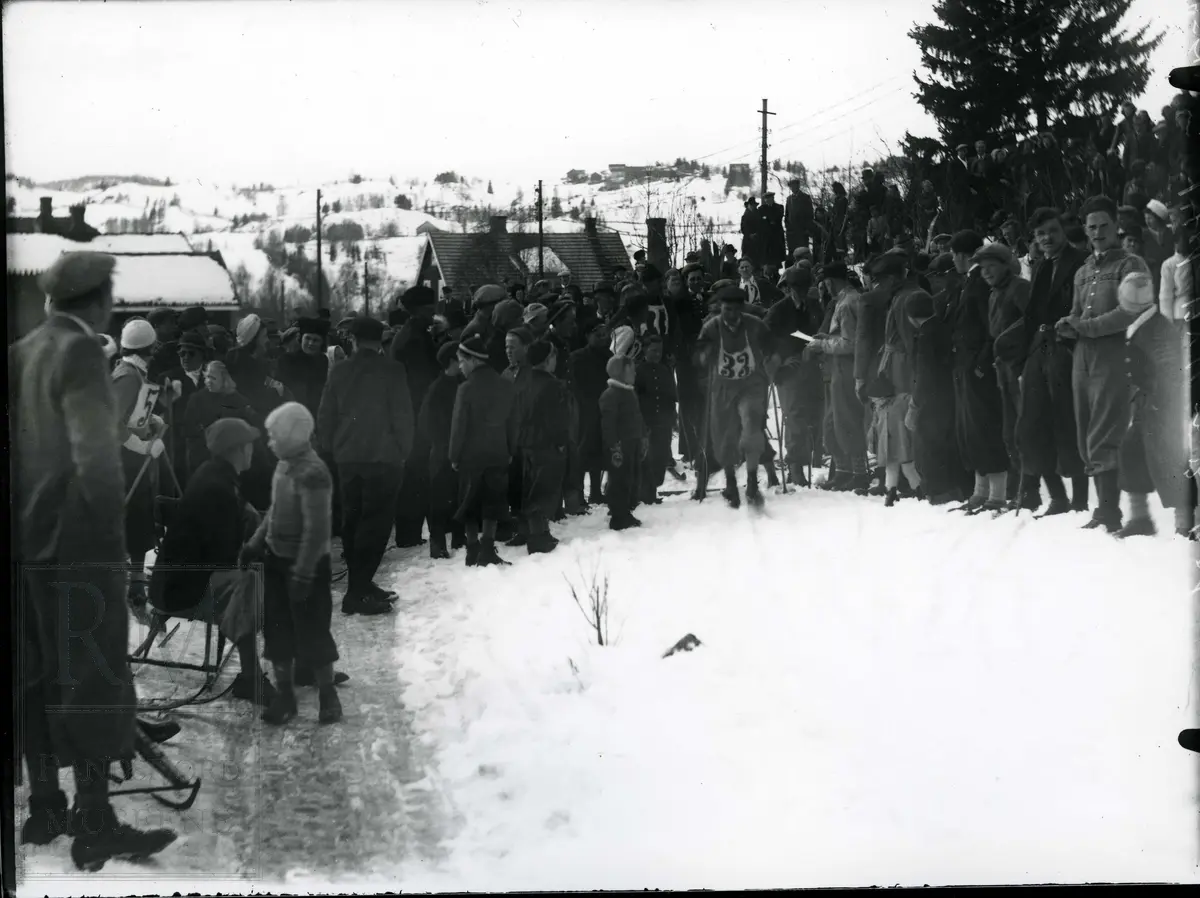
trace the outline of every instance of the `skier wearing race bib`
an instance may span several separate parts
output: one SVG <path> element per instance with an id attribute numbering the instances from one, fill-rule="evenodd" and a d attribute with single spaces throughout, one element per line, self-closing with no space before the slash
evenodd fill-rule
<path id="1" fill-rule="evenodd" d="M 740 504 L 736 480 L 736 467 L 744 456 L 747 467 L 746 498 L 756 507 L 763 503 L 757 480 L 759 462 L 766 448 L 765 435 L 769 382 L 763 365 L 770 351 L 771 334 L 761 319 L 745 314 L 746 292 L 730 285 L 717 292 L 713 299 L 720 304 L 720 313 L 704 324 L 697 342 L 699 360 L 709 371 L 709 423 L 717 461 L 725 473 L 726 487 L 722 494 L 733 508 Z M 699 483 L 695 498 L 703 499 L 706 485 Z"/>
<path id="2" fill-rule="evenodd" d="M 157 494 L 158 466 L 152 462 L 161 455 L 165 447 L 161 438 L 165 430 L 165 422 L 154 411 L 162 387 L 147 380 L 149 363 L 156 344 L 156 335 L 153 327 L 147 320 L 138 318 L 129 320 L 123 327 L 120 341 L 121 355 L 112 372 L 113 388 L 122 443 L 121 453 L 127 490 L 131 490 L 126 506 L 125 524 L 127 549 L 132 567 L 128 597 L 134 606 L 143 606 L 146 600 L 145 554 L 155 545 L 154 501 Z"/>

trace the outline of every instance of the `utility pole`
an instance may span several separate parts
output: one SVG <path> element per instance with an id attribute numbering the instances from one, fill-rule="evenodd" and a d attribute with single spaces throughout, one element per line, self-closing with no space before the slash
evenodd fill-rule
<path id="1" fill-rule="evenodd" d="M 321 200 L 321 192 L 319 188 L 316 192 L 316 235 L 317 239 L 316 294 L 316 307 L 319 313 L 322 307 L 322 280 L 321 276 L 322 266 L 322 236 L 321 217 L 322 213 Z"/>
<path id="2" fill-rule="evenodd" d="M 767 190 L 768 170 L 768 121 L 767 116 L 776 114 L 768 111 L 768 101 L 765 97 L 762 102 L 762 109 L 757 111 L 762 114 L 761 186 L 760 195 L 765 194 Z"/>
<path id="3" fill-rule="evenodd" d="M 369 283 L 368 264 L 368 252 L 363 252 L 363 274 L 362 278 L 364 297 L 364 314 L 368 317 L 370 317 Z"/>
<path id="4" fill-rule="evenodd" d="M 541 179 L 538 181 L 537 196 L 538 232 L 538 247 L 539 251 L 538 264 L 538 276 L 539 280 L 544 279 L 544 245 L 543 222 L 543 183 Z"/>

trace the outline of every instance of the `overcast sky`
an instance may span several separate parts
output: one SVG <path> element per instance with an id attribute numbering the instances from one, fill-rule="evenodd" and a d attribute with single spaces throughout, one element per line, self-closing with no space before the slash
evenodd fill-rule
<path id="1" fill-rule="evenodd" d="M 822 168 L 865 153 L 874 159 L 908 129 L 933 136 L 936 130 L 910 96 L 919 54 L 906 33 L 913 23 L 931 20 L 933 0 L 640 0 L 389 0 L 181 2 L 19 2 L 5 6 L 3 41 L 6 169 L 37 181 L 91 174 L 142 174 L 228 183 L 309 183 L 349 176 L 426 175 L 452 168 L 463 174 L 501 179 L 558 178 L 572 166 L 594 170 L 615 162 L 638 163 L 684 156 L 718 162 L 757 158 L 760 98 L 770 98 L 772 155 Z M 1186 56 L 1187 4 L 1184 0 L 1134 0 L 1129 26 L 1152 20 L 1169 33 L 1154 61 L 1157 79 L 1141 103 L 1156 112 L 1173 95 L 1165 75 Z"/>

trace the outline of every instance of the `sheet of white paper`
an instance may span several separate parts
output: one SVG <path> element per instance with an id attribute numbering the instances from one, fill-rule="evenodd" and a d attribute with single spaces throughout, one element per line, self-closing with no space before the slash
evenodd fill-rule
<path id="1" fill-rule="evenodd" d="M 807 342 L 812 342 L 814 338 L 800 331 L 796 331 L 791 334 L 791 336 L 798 338 Z"/>

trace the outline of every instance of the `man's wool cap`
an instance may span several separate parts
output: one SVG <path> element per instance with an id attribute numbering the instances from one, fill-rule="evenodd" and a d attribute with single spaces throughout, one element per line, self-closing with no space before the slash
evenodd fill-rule
<path id="1" fill-rule="evenodd" d="M 944 275 L 954 270 L 953 254 L 950 252 L 944 252 L 934 257 L 929 266 L 927 273 L 933 275 Z"/>
<path id="2" fill-rule="evenodd" d="M 208 320 L 208 313 L 206 309 L 200 306 L 192 306 L 183 310 L 179 317 L 179 326 L 181 330 L 188 330 L 206 324 Z"/>
<path id="3" fill-rule="evenodd" d="M 366 316 L 361 316 L 354 319 L 349 328 L 349 332 L 351 336 L 361 341 L 376 342 L 382 339 L 385 327 L 383 323 L 374 318 Z"/>
<path id="4" fill-rule="evenodd" d="M 736 286 L 731 283 L 729 286 L 723 287 L 714 291 L 713 299 L 722 303 L 726 302 L 739 304 L 743 304 L 748 301 L 748 297 L 747 292 Z"/>
<path id="5" fill-rule="evenodd" d="M 548 307 L 541 303 L 535 302 L 525 307 L 523 315 L 523 320 L 527 325 L 533 322 L 540 316 L 544 316 L 548 317 L 550 311 Z"/>
<path id="6" fill-rule="evenodd" d="M 232 450 L 254 442 L 261 436 L 260 431 L 250 425 L 245 421 L 239 418 L 221 418 L 208 426 L 204 432 L 206 446 L 212 456 L 221 456 Z"/>
<path id="7" fill-rule="evenodd" d="M 785 285 L 792 287 L 806 287 L 811 285 L 812 281 L 812 265 L 802 263 L 787 269 L 784 273 L 783 278 Z"/>
<path id="8" fill-rule="evenodd" d="M 459 342 L 452 340 L 443 344 L 437 351 L 437 360 L 438 364 L 442 369 L 446 368 L 450 361 L 455 359 L 459 348 Z"/>
<path id="9" fill-rule="evenodd" d="M 848 276 L 848 269 L 844 262 L 832 262 L 825 265 L 822 272 L 822 279 L 831 279 L 846 280 Z"/>
<path id="10" fill-rule="evenodd" d="M 950 248 L 952 252 L 972 254 L 983 245 L 983 239 L 977 232 L 968 229 L 959 231 L 952 236 L 950 242 Z"/>
<path id="11" fill-rule="evenodd" d="M 534 366 L 539 365 L 546 361 L 554 351 L 554 345 L 548 341 L 537 341 L 530 346 L 527 355 L 527 360 L 530 365 Z"/>
<path id="12" fill-rule="evenodd" d="M 528 346 L 534 341 L 532 332 L 523 326 L 518 326 L 508 331 L 506 336 L 515 336 L 523 345 Z"/>
<path id="13" fill-rule="evenodd" d="M 179 350 L 190 349 L 205 352 L 210 348 L 208 342 L 203 334 L 199 330 L 192 330 L 184 331 L 179 338 L 178 347 Z"/>
<path id="14" fill-rule="evenodd" d="M 237 345 L 242 347 L 247 346 L 253 342 L 262 328 L 262 321 L 258 315 L 251 313 L 241 320 L 236 327 L 236 337 Z"/>
<path id="15" fill-rule="evenodd" d="M 432 289 L 423 285 L 416 285 L 405 291 L 401 298 L 401 304 L 405 309 L 410 310 L 436 304 L 436 297 Z"/>
<path id="16" fill-rule="evenodd" d="M 972 262 L 977 263 L 981 263 L 986 260 L 993 260 L 1009 266 L 1012 263 L 1013 255 L 1010 249 L 1004 244 L 997 241 L 987 244 L 976 251 L 972 258 Z"/>
<path id="17" fill-rule="evenodd" d="M 147 320 L 154 326 L 157 327 L 177 319 L 177 313 L 175 309 L 167 307 L 159 307 L 150 311 L 147 316 Z"/>
<path id="18" fill-rule="evenodd" d="M 111 278 L 116 262 L 115 258 L 108 254 L 89 251 L 63 253 L 38 280 L 41 289 L 55 305 L 66 304 L 98 288 Z"/>
<path id="19" fill-rule="evenodd" d="M 473 295 L 472 304 L 474 308 L 478 308 L 493 305 L 505 299 L 508 295 L 507 291 L 501 286 L 496 284 L 487 284 L 480 287 Z"/>
<path id="20" fill-rule="evenodd" d="M 299 335 L 315 334 L 324 336 L 328 330 L 328 323 L 319 319 L 311 317 L 302 317 L 297 320 L 295 328 Z"/>
<path id="21" fill-rule="evenodd" d="M 157 342 L 157 334 L 149 321 L 143 318 L 134 318 L 126 322 L 122 329 L 120 343 L 122 349 L 139 350 L 150 348 Z"/>
<path id="22" fill-rule="evenodd" d="M 481 335 L 475 334 L 462 341 L 457 347 L 457 351 L 460 358 L 463 357 L 472 358 L 485 361 L 488 359 L 488 352 Z"/>

